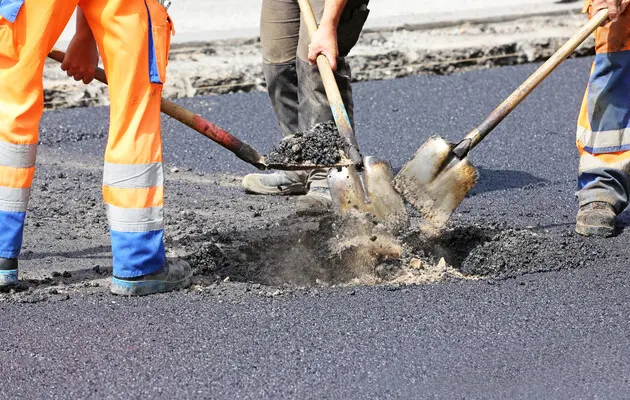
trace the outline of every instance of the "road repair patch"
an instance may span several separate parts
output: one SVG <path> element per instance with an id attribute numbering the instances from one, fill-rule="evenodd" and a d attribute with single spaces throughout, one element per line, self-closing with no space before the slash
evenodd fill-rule
<path id="1" fill-rule="evenodd" d="M 463 224 L 456 221 L 439 237 L 427 237 L 419 230 L 417 217 L 412 218 L 412 230 L 395 236 L 367 214 L 352 213 L 341 221 L 332 215 L 320 218 L 295 216 L 295 197 L 246 195 L 239 186 L 240 177 L 221 174 L 208 175 L 166 167 L 166 246 L 170 256 L 184 257 L 192 264 L 196 275 L 190 293 L 208 293 L 253 290 L 265 295 L 298 289 L 309 290 L 322 286 L 395 285 L 421 284 L 453 280 L 504 279 L 526 274 L 562 269 L 579 268 L 598 259 L 603 251 L 596 242 L 588 242 L 568 229 L 553 232 L 537 229 L 519 229 L 499 224 Z M 100 194 L 101 168 L 75 159 L 71 162 L 39 163 L 26 225 L 24 249 L 20 263 L 21 285 L 0 295 L 0 301 L 38 302 L 43 301 L 63 301 L 74 295 L 107 295 L 111 270 L 111 257 L 107 221 Z"/>

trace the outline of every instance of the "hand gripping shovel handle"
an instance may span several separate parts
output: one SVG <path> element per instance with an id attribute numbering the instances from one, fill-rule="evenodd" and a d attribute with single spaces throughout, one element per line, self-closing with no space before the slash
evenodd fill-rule
<path id="1" fill-rule="evenodd" d="M 242 160 L 262 170 L 266 169 L 266 167 L 263 156 L 250 146 L 216 125 L 206 120 L 202 117 L 166 99 L 161 99 L 161 111 L 205 136 L 233 153 Z M 54 49 L 49 53 L 48 57 L 62 63 L 65 56 L 65 52 Z M 102 83 L 107 84 L 107 78 L 104 70 L 98 67 L 95 73 L 95 78 Z"/>
<path id="2" fill-rule="evenodd" d="M 348 157 L 354 165 L 360 171 L 363 167 L 363 159 L 360 153 L 356 138 L 353 130 L 332 69 L 328 60 L 324 55 L 320 54 L 317 58 L 317 63 L 334 119 L 341 135 L 346 140 L 346 153 Z M 318 28 L 316 20 L 309 0 L 298 0 L 299 5 L 304 21 L 306 25 L 309 37 L 311 41 Z"/>
<path id="3" fill-rule="evenodd" d="M 475 129 L 468 134 L 453 150 L 453 151 L 458 158 L 462 159 L 496 127 L 545 79 L 598 28 L 605 23 L 608 19 L 609 14 L 607 8 L 600 11 L 590 19 L 588 23 L 566 43 L 513 93 L 497 108 Z"/>

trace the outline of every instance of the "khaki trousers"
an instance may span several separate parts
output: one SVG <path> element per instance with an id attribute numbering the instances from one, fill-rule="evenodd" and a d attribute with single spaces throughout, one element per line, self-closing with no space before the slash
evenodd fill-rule
<path id="1" fill-rule="evenodd" d="M 317 66 L 311 66 L 307 60 L 309 39 L 306 27 L 300 17 L 300 10 L 297 0 L 263 0 L 261 18 L 261 41 L 263 53 L 263 69 L 271 102 L 282 132 L 286 136 L 305 130 L 318 123 L 334 119 L 333 118 Z M 339 51 L 338 66 L 335 77 L 350 118 L 353 125 L 353 104 L 351 82 L 351 70 L 345 58 L 357 41 L 369 13 L 367 6 L 368 0 L 349 0 L 342 15 L 338 29 L 338 41 Z M 291 179 L 304 181 L 309 187 L 326 187 L 327 170 L 314 170 L 309 172 L 290 172 Z M 318 24 L 324 10 L 324 0 L 310 0 Z"/>

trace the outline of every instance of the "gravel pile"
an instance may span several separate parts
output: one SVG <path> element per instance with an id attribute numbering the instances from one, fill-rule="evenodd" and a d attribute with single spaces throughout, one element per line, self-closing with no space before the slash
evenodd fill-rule
<path id="1" fill-rule="evenodd" d="M 461 266 L 461 272 L 467 275 L 471 275 L 502 279 L 514 277 L 530 273 L 575 269 L 596 262 L 604 257 L 604 252 L 592 241 L 585 243 L 585 239 L 572 232 L 564 232 L 559 236 L 525 230 L 509 229 L 498 233 L 490 240 L 473 249 L 463 262 Z"/>
<path id="2" fill-rule="evenodd" d="M 265 157 L 268 164 L 299 164 L 310 163 L 318 165 L 333 165 L 341 161 L 341 151 L 343 150 L 344 140 L 340 135 L 336 126 L 333 121 L 318 124 L 303 132 L 296 133 L 290 137 L 286 138 Z"/>

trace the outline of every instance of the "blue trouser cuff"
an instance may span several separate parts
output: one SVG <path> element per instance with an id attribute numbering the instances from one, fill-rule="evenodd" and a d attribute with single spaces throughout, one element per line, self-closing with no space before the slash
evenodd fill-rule
<path id="1" fill-rule="evenodd" d="M 163 241 L 164 231 L 160 230 L 147 232 L 121 232 L 112 230 L 110 233 L 112 242 L 113 264 L 113 276 L 120 278 L 133 278 L 153 273 L 159 271 L 164 265 L 166 261 L 165 249 Z"/>
<path id="2" fill-rule="evenodd" d="M 0 211 L 0 257 L 7 258 L 16 258 L 19 256 L 22 244 L 24 223 L 26 214 L 25 212 L 16 212 Z"/>

